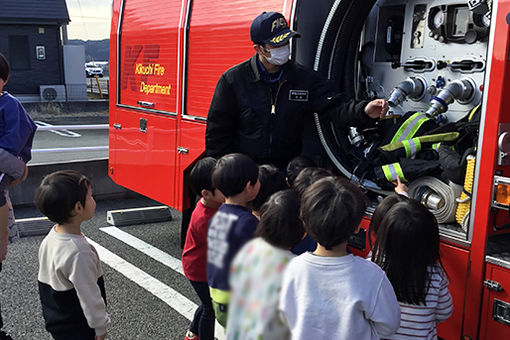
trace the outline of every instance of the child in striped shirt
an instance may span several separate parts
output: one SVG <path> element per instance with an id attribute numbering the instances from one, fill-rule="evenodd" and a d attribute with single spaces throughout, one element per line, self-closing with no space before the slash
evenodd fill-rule
<path id="1" fill-rule="evenodd" d="M 439 232 L 437 222 L 433 214 L 418 202 L 412 199 L 403 199 L 388 210 L 378 226 L 372 260 L 384 270 L 393 286 L 401 308 L 401 318 L 400 327 L 395 334 L 385 338 L 390 339 L 437 339 L 436 324 L 446 320 L 450 317 L 453 309 L 451 296 L 448 290 L 448 281 L 444 270 L 441 265 L 439 255 Z"/>

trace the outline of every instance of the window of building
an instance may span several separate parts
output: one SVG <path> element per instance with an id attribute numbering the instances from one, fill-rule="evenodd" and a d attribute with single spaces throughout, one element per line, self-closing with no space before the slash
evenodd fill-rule
<path id="1" fill-rule="evenodd" d="M 28 36 L 21 36 L 13 35 L 8 37 L 9 51 L 10 53 L 9 60 L 12 70 L 25 70 L 30 69 L 29 55 L 29 51 Z"/>

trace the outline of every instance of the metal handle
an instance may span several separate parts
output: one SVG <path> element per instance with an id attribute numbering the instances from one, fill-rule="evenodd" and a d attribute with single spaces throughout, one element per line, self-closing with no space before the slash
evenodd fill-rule
<path id="1" fill-rule="evenodd" d="M 483 286 L 493 291 L 500 292 L 504 290 L 500 283 L 492 280 L 491 280 L 488 279 L 483 282 Z"/>
<path id="2" fill-rule="evenodd" d="M 137 101 L 137 104 L 144 107 L 150 107 L 150 108 L 154 107 L 154 103 L 145 101 Z"/>
<path id="3" fill-rule="evenodd" d="M 177 152 L 180 154 L 187 154 L 189 153 L 189 149 L 184 147 L 179 146 L 178 148 L 177 146 Z"/>
<path id="4" fill-rule="evenodd" d="M 118 123 L 114 123 L 113 125 L 114 129 L 118 129 L 118 130 L 122 129 L 122 125 Z"/>
<path id="5" fill-rule="evenodd" d="M 501 152 L 508 153 L 506 154 L 510 153 L 510 133 L 505 131 L 500 134 L 498 140 L 498 146 Z"/>

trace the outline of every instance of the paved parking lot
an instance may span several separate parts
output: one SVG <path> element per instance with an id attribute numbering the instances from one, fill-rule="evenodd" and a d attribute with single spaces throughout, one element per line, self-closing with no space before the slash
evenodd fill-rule
<path id="1" fill-rule="evenodd" d="M 173 211 L 173 221 L 169 222 L 127 226 L 118 228 L 110 226 L 106 223 L 106 215 L 108 210 L 153 206 L 160 205 L 156 202 L 142 197 L 129 199 L 102 201 L 98 202 L 95 217 L 83 225 L 82 231 L 95 245 L 102 260 L 105 279 L 108 307 L 112 322 L 108 335 L 108 339 L 183 339 L 196 305 L 199 301 L 180 268 L 180 227 L 181 217 L 179 212 Z M 2 314 L 4 318 L 4 329 L 15 339 L 52 339 L 45 330 L 37 289 L 37 255 L 39 246 L 43 236 L 24 237 L 9 247 L 9 253 L 0 277 Z M 34 208 L 16 209 L 16 217 L 19 219 L 42 216 Z M 221 333 L 217 331 L 217 338 L 223 338 Z"/>

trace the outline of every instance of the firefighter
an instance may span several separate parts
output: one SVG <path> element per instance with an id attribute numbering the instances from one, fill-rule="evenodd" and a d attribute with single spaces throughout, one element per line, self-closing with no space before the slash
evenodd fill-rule
<path id="1" fill-rule="evenodd" d="M 343 126 L 370 127 L 382 116 L 386 114 L 388 106 L 384 99 L 377 99 L 370 102 L 352 100 L 345 102 L 340 94 L 333 93 L 332 86 L 317 73 L 290 60 L 290 38 L 300 35 L 289 28 L 287 22 L 282 14 L 275 12 L 263 12 L 252 21 L 250 34 L 256 54 L 249 59 L 229 69 L 219 78 L 209 110 L 206 132 L 206 155 L 216 157 L 235 152 L 245 153 L 260 164 L 269 163 L 283 169 L 290 160 L 306 149 L 304 154 L 317 160 L 316 155 L 308 154 L 321 151 L 313 124 L 312 113 L 317 112 Z"/>

